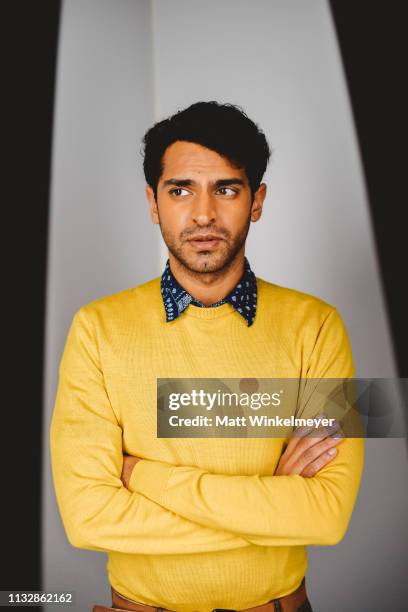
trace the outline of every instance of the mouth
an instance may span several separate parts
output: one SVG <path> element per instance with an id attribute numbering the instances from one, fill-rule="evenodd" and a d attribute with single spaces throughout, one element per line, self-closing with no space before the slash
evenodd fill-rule
<path id="1" fill-rule="evenodd" d="M 218 246 L 222 239 L 217 236 L 213 235 L 199 235 L 189 239 L 188 241 L 194 249 L 199 250 L 210 250 L 214 249 Z"/>

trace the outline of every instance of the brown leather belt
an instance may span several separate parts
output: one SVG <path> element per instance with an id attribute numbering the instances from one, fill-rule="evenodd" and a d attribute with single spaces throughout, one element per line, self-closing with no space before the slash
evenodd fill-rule
<path id="1" fill-rule="evenodd" d="M 307 595 L 305 585 L 305 580 L 304 578 L 297 589 L 293 592 L 280 598 L 273 600 L 261 605 L 239 611 L 219 608 L 212 610 L 212 612 L 296 612 L 307 599 Z M 111 587 L 112 597 L 112 607 L 106 607 L 98 605 L 93 606 L 93 612 L 119 612 L 123 611 L 150 612 L 174 612 L 174 611 L 137 602 L 129 599 L 120 594 Z"/>

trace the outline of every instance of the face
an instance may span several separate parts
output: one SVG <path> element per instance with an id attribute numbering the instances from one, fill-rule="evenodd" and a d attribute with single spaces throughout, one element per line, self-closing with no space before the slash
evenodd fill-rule
<path id="1" fill-rule="evenodd" d="M 213 151 L 195 143 L 177 141 L 167 148 L 163 157 L 163 171 L 157 187 L 157 202 L 151 187 L 147 185 L 146 192 L 149 203 L 153 222 L 160 225 L 162 236 L 171 254 L 177 259 L 179 263 L 192 272 L 199 273 L 219 272 L 230 265 L 239 255 L 243 255 L 245 242 L 251 221 L 256 221 L 261 217 L 262 206 L 266 193 L 266 185 L 262 184 L 252 198 L 249 183 L 244 169 L 238 169 L 231 165 L 229 161 Z"/>

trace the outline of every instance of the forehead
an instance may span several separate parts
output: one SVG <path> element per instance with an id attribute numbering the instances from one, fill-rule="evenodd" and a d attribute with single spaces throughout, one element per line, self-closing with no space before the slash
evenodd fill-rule
<path id="1" fill-rule="evenodd" d="M 163 170 L 160 180 L 164 180 L 175 177 L 180 178 L 216 178 L 227 178 L 230 176 L 237 176 L 243 179 L 247 178 L 243 168 L 237 168 L 230 163 L 229 160 L 223 157 L 216 152 L 201 145 L 184 141 L 177 141 L 169 146 L 165 151 L 162 162 Z"/>

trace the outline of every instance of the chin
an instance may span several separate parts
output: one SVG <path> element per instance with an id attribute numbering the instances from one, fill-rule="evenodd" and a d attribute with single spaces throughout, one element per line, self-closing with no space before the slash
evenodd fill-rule
<path id="1" fill-rule="evenodd" d="M 183 265 L 193 272 L 202 273 L 213 273 L 222 270 L 229 261 L 228 255 L 223 255 L 214 253 L 202 252 L 192 257 L 184 258 L 182 261 Z"/>

